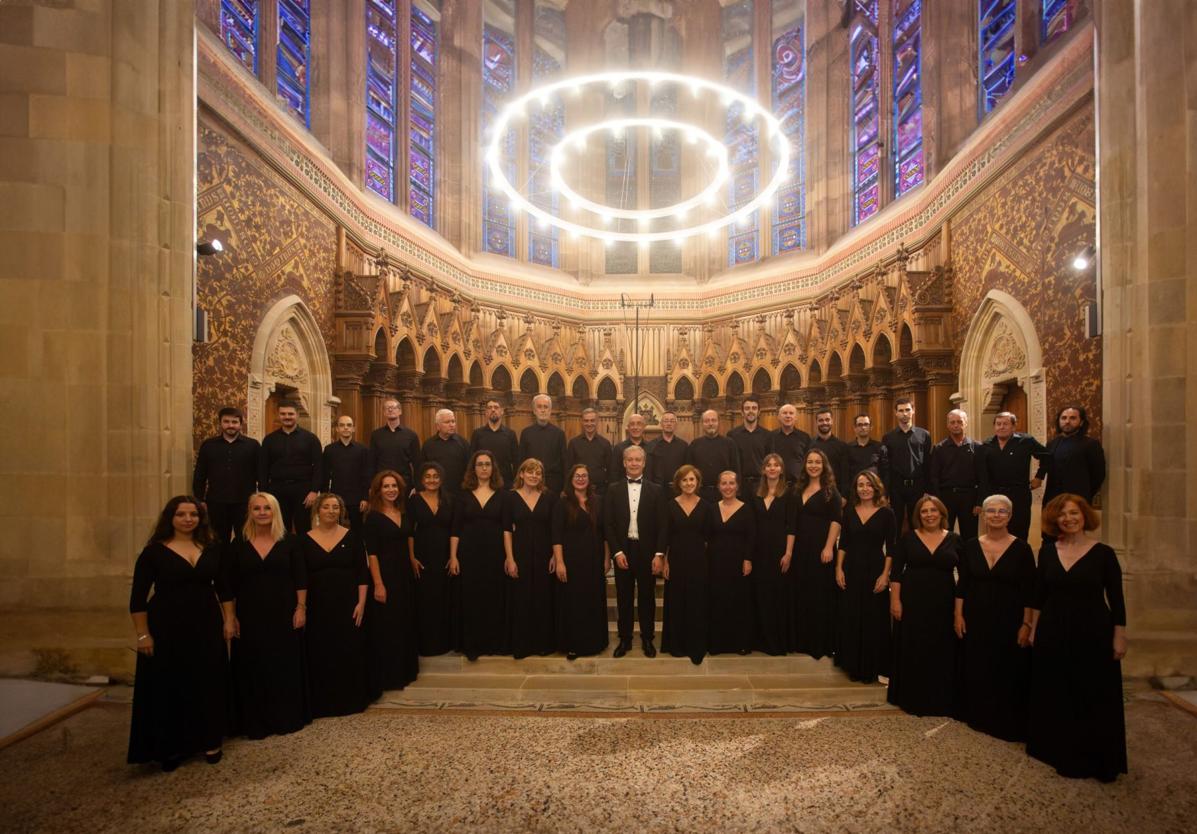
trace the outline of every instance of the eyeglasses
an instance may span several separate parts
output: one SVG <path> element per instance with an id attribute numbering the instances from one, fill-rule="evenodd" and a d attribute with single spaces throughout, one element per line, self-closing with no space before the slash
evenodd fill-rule
<path id="1" fill-rule="evenodd" d="M 985 514 L 1003 515 L 1010 515 L 1010 510 L 1004 507 L 992 507 L 984 509 Z"/>

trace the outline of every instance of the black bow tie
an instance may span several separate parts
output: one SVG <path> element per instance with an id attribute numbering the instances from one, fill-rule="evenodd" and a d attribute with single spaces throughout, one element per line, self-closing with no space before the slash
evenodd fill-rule
<path id="1" fill-rule="evenodd" d="M 642 483 L 642 479 L 633 479 L 629 478 L 628 480 L 628 484 L 640 484 Z"/>

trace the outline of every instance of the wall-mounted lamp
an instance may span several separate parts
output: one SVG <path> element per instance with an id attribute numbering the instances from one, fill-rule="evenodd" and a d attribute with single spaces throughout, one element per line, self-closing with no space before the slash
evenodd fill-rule
<path id="1" fill-rule="evenodd" d="M 1073 268 L 1078 271 L 1083 271 L 1088 269 L 1094 262 L 1096 254 L 1096 247 L 1093 245 L 1089 245 L 1075 256 L 1072 262 Z"/>
<path id="2" fill-rule="evenodd" d="M 209 256 L 214 255 L 223 251 L 223 245 L 219 239 L 214 239 L 211 241 L 202 241 L 197 243 L 196 250 L 200 256 Z"/>

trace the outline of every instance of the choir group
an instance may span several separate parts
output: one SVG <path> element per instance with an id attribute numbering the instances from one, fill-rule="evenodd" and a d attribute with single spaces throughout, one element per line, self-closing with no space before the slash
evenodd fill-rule
<path id="1" fill-rule="evenodd" d="M 665 579 L 661 651 L 699 663 L 710 653 L 830 656 L 856 682 L 888 678 L 888 700 L 911 714 L 956 716 L 978 730 L 1017 743 L 1064 775 L 1112 780 L 1127 769 L 1119 661 L 1127 649 L 1120 567 L 1112 549 L 1087 534 L 1099 524 L 1091 503 L 1105 476 L 1100 444 L 1086 436 L 1085 410 L 1070 406 L 1057 415 L 1057 435 L 1046 447 L 1016 431 L 1014 414 L 997 415 L 994 436 L 983 444 L 966 437 L 967 414 L 950 412 L 947 439 L 933 446 L 904 398 L 896 404 L 897 427 L 877 442 L 867 415 L 858 415 L 852 443 L 833 437 L 830 410 L 817 413 L 815 439 L 795 427 L 795 407 L 779 408 L 780 429 L 763 429 L 756 400 L 745 399 L 742 425 L 721 436 L 715 411 L 702 415 L 703 435 L 690 443 L 675 436 L 676 414 L 661 415 L 661 437 L 648 443 L 640 414 L 629 418 L 626 440 L 614 446 L 599 434 L 594 410 L 582 413 L 583 434 L 569 440 L 551 421 L 551 399 L 534 400 L 535 421 L 516 438 L 495 399 L 486 404 L 487 422 L 465 441 L 450 410 L 437 412 L 437 433 L 421 444 L 390 399 L 368 446 L 355 442 L 351 417 L 337 420 L 338 439 L 323 450 L 289 404 L 279 407 L 279 428 L 259 443 L 243 435 L 237 410 L 221 410 L 221 434 L 204 442 L 197 459 L 193 494 L 169 500 L 135 566 L 130 607 L 137 634 L 138 659 L 128 761 L 160 763 L 164 771 L 199 753 L 216 764 L 226 735 L 256 738 L 298 730 L 314 718 L 360 712 L 386 690 L 402 688 L 417 678 L 420 657 L 458 651 L 473 661 L 483 654 L 592 656 L 608 648 L 607 576 L 614 573 L 617 607 L 617 658 L 629 652 L 638 625 L 643 654 L 656 656 L 655 581 Z M 1027 541 L 1030 492 L 1047 478 L 1043 545 L 1036 560 Z"/>

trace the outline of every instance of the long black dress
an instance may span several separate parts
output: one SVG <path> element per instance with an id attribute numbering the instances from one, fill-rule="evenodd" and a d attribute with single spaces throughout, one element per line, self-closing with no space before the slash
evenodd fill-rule
<path id="1" fill-rule="evenodd" d="M 791 650 L 807 654 L 817 659 L 835 653 L 835 608 L 838 589 L 835 583 L 834 560 L 824 564 L 821 559 L 831 524 L 841 522 L 842 498 L 833 488 L 828 496 L 819 490 L 803 503 L 801 494 L 794 495 L 798 503 L 795 542 L 791 568 L 793 588 L 793 622 Z"/>
<path id="2" fill-rule="evenodd" d="M 710 568 L 707 542 L 714 525 L 715 505 L 701 499 L 688 516 L 676 500 L 669 500 L 666 518 L 667 555 L 670 575 L 664 586 L 662 649 L 676 657 L 689 657 L 696 665 L 706 655 L 708 643 L 708 601 Z"/>
<path id="3" fill-rule="evenodd" d="M 909 531 L 898 540 L 891 569 L 891 582 L 901 583 L 902 620 L 893 622 L 894 649 L 887 700 L 914 715 L 952 715 L 956 704 L 955 691 L 957 644 L 954 628 L 955 569 L 960 561 L 962 542 L 957 534 L 949 532 L 932 554 L 914 531 Z"/>
<path id="4" fill-rule="evenodd" d="M 837 612 L 838 630 L 835 664 L 844 669 L 852 680 L 872 683 L 881 675 L 888 675 L 892 656 L 888 589 L 874 593 L 876 582 L 883 570 L 886 554 L 893 555 L 897 528 L 894 514 L 889 507 L 881 507 L 874 511 L 867 521 L 862 523 L 854 506 L 845 511 L 839 549 L 845 551 L 843 566 L 846 587 L 840 592 Z"/>
<path id="5" fill-rule="evenodd" d="M 791 492 L 775 497 L 767 509 L 762 497 L 753 497 L 757 533 L 751 578 L 756 618 L 755 647 L 769 655 L 784 655 L 789 647 L 792 624 L 792 588 L 793 566 L 785 575 L 781 571 L 780 561 L 785 552 L 787 536 L 793 533 L 795 528 L 797 503 Z"/>
<path id="6" fill-rule="evenodd" d="M 1054 543 L 1045 542 L 1038 557 L 1039 615 L 1032 657 L 1031 708 L 1026 751 L 1068 777 L 1095 777 L 1107 782 L 1128 771 L 1120 662 L 1113 659 L 1113 628 L 1127 623 L 1120 565 L 1112 548 L 1098 542 L 1067 571 L 1062 567 Z"/>
<path id="7" fill-rule="evenodd" d="M 518 492 L 514 490 L 505 494 L 503 527 L 512 531 L 512 552 L 518 571 L 518 578 L 507 578 L 507 610 L 510 646 L 514 657 L 521 658 L 534 654 L 545 655 L 556 652 L 557 644 L 554 602 L 557 580 L 547 569 L 553 553 L 551 523 L 554 501 L 553 496 L 546 492 L 540 494 L 534 508 L 530 508 Z"/>
<path id="8" fill-rule="evenodd" d="M 579 511 L 576 518 L 570 521 L 568 504 L 563 500 L 557 501 L 552 510 L 552 544 L 561 545 L 567 572 L 567 582 L 557 584 L 556 605 L 560 651 L 584 656 L 598 654 L 607 648 L 609 638 L 606 577 L 604 571 L 604 547 L 601 500 L 596 495 L 595 517 L 600 521 L 595 525 L 588 514 Z"/>
<path id="9" fill-rule="evenodd" d="M 460 570 L 461 612 L 461 649 L 469 658 L 484 654 L 504 654 L 509 652 L 507 635 L 505 597 L 507 577 L 504 572 L 505 554 L 503 544 L 503 493 L 495 492 L 482 507 L 472 492 L 464 492 L 454 504 L 453 536 L 459 537 L 457 553 Z"/>
<path id="10" fill-rule="evenodd" d="M 709 614 L 709 651 L 713 654 L 725 652 L 747 653 L 752 648 L 754 632 L 754 618 L 751 576 L 743 576 L 743 562 L 754 558 L 756 527 L 753 507 L 745 502 L 724 523 L 718 504 L 715 508 L 708 548 L 710 567 Z"/>
<path id="11" fill-rule="evenodd" d="M 963 614 L 966 626 L 962 649 L 960 706 L 961 716 L 972 728 L 1008 741 L 1025 741 L 1028 716 L 1031 651 L 1017 645 L 1017 636 L 1024 619 L 1024 609 L 1034 605 L 1035 565 L 1032 550 L 1024 540 L 1015 538 L 990 570 L 978 539 L 967 541 L 958 571 L 957 597 L 963 600 Z"/>
<path id="12" fill-rule="evenodd" d="M 130 764 L 183 758 L 220 747 L 226 730 L 228 665 L 220 602 L 232 600 L 222 547 L 214 543 L 203 550 L 194 566 L 160 542 L 148 544 L 135 563 L 130 602 L 130 613 L 146 612 L 155 650 L 152 656 L 137 654 L 128 759 Z"/>
<path id="13" fill-rule="evenodd" d="M 412 536 L 416 558 L 424 566 L 415 585 L 415 594 L 418 625 L 419 653 L 424 656 L 439 655 L 450 651 L 459 639 L 454 629 L 457 582 L 447 572 L 449 541 L 452 529 L 453 511 L 448 492 L 441 489 L 436 513 L 432 512 L 424 498 L 418 494 L 409 499 L 407 509 L 412 528 Z"/>
<path id="14" fill-rule="evenodd" d="M 231 543 L 229 556 L 240 636 L 232 642 L 231 656 L 234 687 L 233 731 L 254 739 L 296 731 L 312 721 L 302 630 L 293 629 L 293 618 L 297 603 L 297 591 L 308 588 L 306 565 L 298 549 L 298 539 L 289 535 L 274 544 L 265 557 L 261 557 L 250 542 L 238 538 Z"/>
<path id="15" fill-rule="evenodd" d="M 367 554 L 378 557 L 380 578 L 387 594 L 386 603 L 378 603 L 374 598 L 373 578 L 367 594 L 366 614 L 363 625 L 366 631 L 369 689 L 374 699 L 384 691 L 401 689 L 416 679 L 419 669 L 419 649 L 414 576 L 411 569 L 408 541 L 410 532 L 410 520 L 406 514 L 401 514 L 402 524 L 398 525 L 383 512 L 368 512 L 364 524 L 364 540 Z"/>
<path id="16" fill-rule="evenodd" d="M 344 715 L 363 711 L 370 702 L 365 633 L 355 623 L 352 615 L 359 599 L 359 586 L 369 584 L 369 574 L 364 546 L 358 532 L 350 529 L 331 551 L 327 551 L 308 534 L 298 536 L 308 575 L 306 646 L 313 717 Z"/>

